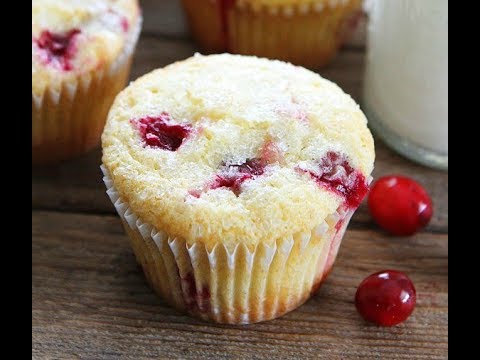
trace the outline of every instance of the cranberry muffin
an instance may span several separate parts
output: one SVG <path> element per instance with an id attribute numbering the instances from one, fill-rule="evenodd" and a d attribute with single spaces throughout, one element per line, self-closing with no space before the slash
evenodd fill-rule
<path id="1" fill-rule="evenodd" d="M 108 111 L 116 95 L 125 85 L 129 74 L 131 59 L 140 30 L 142 20 L 139 7 L 136 0 L 32 0 L 32 160 L 34 164 L 59 161 L 87 151 L 98 144 Z"/>
<path id="2" fill-rule="evenodd" d="M 245 56 L 224 54 L 193 57 L 152 72 L 138 79 L 118 95 L 109 113 L 102 138 L 104 179 L 111 199 L 121 217 L 137 258 L 151 286 L 167 301 L 178 309 L 204 319 L 222 323 L 251 323 L 275 318 L 299 306 L 314 293 L 331 269 L 344 233 L 351 216 L 366 194 L 374 160 L 374 144 L 366 120 L 358 105 L 335 84 L 306 69 L 282 62 Z"/>
<path id="3" fill-rule="evenodd" d="M 339 48 L 354 30 L 361 15 L 361 0 L 182 0 L 183 5 L 192 34 L 204 51 L 214 53 L 226 51 L 239 54 L 260 56 L 287 61 L 311 68 L 318 68 L 327 64 L 334 56 Z"/>

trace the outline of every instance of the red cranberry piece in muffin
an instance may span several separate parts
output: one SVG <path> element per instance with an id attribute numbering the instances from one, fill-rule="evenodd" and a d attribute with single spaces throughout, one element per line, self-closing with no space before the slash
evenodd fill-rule
<path id="1" fill-rule="evenodd" d="M 354 169 L 344 155 L 330 151 L 316 163 L 314 170 L 305 170 L 300 168 L 300 171 L 308 173 L 318 184 L 344 197 L 348 207 L 353 208 L 358 207 L 368 191 L 368 185 L 364 175 L 360 172 Z"/>
<path id="2" fill-rule="evenodd" d="M 75 42 L 76 38 L 80 33 L 80 29 L 73 29 L 65 33 L 54 33 L 45 29 L 36 41 L 38 47 L 40 51 L 40 55 L 44 60 L 44 62 L 65 71 L 69 71 L 73 69 L 71 61 L 77 50 Z"/>
<path id="3" fill-rule="evenodd" d="M 137 120 L 131 120 L 132 124 L 134 124 L 138 130 L 143 140 L 144 144 L 152 147 L 170 151 L 175 151 L 182 145 L 183 141 L 187 138 L 191 131 L 191 126 L 175 123 L 169 114 L 164 112 L 157 116 L 147 116 Z"/>

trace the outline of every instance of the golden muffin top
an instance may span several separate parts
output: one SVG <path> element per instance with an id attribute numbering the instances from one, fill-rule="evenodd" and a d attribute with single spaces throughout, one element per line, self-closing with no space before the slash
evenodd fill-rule
<path id="1" fill-rule="evenodd" d="M 219 242 L 233 244 L 242 242 L 253 246 L 260 242 L 271 243 L 278 239 L 310 231 L 339 208 L 356 208 L 367 191 L 367 180 L 373 168 L 374 146 L 365 117 L 357 104 L 335 84 L 306 69 L 282 62 L 247 56 L 223 54 L 207 56 L 199 55 L 154 71 L 138 79 L 118 95 L 110 111 L 102 139 L 103 161 L 120 196 L 142 220 L 173 236 L 184 238 L 188 242 L 201 241 L 210 247 Z"/>
<path id="2" fill-rule="evenodd" d="M 65 80 L 73 79 L 79 74 L 106 67 L 119 57 L 134 33 L 138 32 L 141 20 L 140 10 L 136 0 L 32 0 L 32 92 L 40 97 L 47 86 L 52 86 Z"/>

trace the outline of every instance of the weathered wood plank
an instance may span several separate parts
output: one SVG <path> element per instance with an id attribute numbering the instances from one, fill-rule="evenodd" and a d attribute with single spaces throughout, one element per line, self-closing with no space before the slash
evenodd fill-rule
<path id="1" fill-rule="evenodd" d="M 332 274 L 318 294 L 300 308 L 277 320 L 246 326 L 232 326 L 207 324 L 180 314 L 166 306 L 148 287 L 135 260 L 117 217 L 108 215 L 101 216 L 34 211 L 32 215 L 32 348 L 34 358 L 197 358 L 231 358 L 258 359 L 268 357 L 279 358 L 390 358 L 443 359 L 447 357 L 448 293 L 448 255 L 447 236 L 421 233 L 409 239 L 390 239 L 374 231 L 348 231 Z M 418 292 L 418 302 L 415 312 L 407 322 L 393 328 L 381 328 L 364 323 L 355 310 L 353 299 L 356 287 L 365 275 L 384 268 L 393 268 L 406 271 L 414 281 Z"/>

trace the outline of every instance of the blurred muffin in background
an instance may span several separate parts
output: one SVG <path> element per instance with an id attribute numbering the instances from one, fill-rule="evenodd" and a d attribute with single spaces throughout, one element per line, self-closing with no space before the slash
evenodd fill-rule
<path id="1" fill-rule="evenodd" d="M 36 165 L 64 160 L 86 152 L 95 147 L 99 142 L 108 111 L 115 97 L 124 87 L 128 79 L 131 61 L 141 28 L 142 20 L 141 12 L 137 0 L 32 0 L 32 163 Z"/>
<path id="2" fill-rule="evenodd" d="M 361 15 L 362 0 L 182 0 L 192 34 L 204 51 L 210 53 L 227 52 L 249 55 L 253 55 L 286 61 L 311 68 L 316 68 L 326 65 L 335 55 L 339 48 L 353 31 Z"/>

